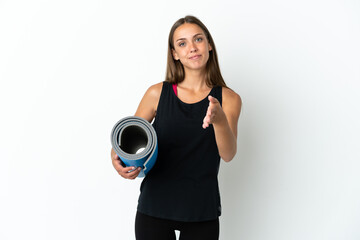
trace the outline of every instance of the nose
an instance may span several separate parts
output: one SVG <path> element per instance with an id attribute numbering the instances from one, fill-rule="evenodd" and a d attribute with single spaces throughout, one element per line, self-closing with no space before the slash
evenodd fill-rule
<path id="1" fill-rule="evenodd" d="M 190 46 L 190 52 L 192 53 L 197 51 L 197 48 L 195 43 L 192 43 Z"/>

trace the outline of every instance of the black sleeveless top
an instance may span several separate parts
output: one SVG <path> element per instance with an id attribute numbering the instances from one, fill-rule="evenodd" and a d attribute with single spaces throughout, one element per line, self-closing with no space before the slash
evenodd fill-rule
<path id="1" fill-rule="evenodd" d="M 205 117 L 209 102 L 207 97 L 197 103 L 189 104 L 182 102 L 175 94 L 171 85 L 164 81 L 155 119 L 153 125 L 156 131 L 158 139 L 158 157 L 154 166 L 141 183 L 138 205 L 138 212 L 155 217 L 179 221 L 185 221 L 190 222 L 212 220 L 217 218 L 221 213 L 220 197 L 217 178 L 220 162 L 220 158 L 215 138 L 214 130 L 212 125 L 205 129 L 202 128 L 203 118 Z M 220 104 L 222 103 L 222 87 L 214 87 L 209 94 L 219 100 Z"/>

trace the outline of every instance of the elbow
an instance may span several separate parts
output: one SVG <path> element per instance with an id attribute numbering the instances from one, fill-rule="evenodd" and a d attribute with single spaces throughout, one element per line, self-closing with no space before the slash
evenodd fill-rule
<path id="1" fill-rule="evenodd" d="M 226 162 L 230 162 L 233 158 L 221 158 Z"/>
<path id="2" fill-rule="evenodd" d="M 231 156 L 223 157 L 221 157 L 225 162 L 229 162 L 233 159 L 235 155 Z"/>
<path id="3" fill-rule="evenodd" d="M 237 151 L 236 147 L 232 150 L 234 151 L 230 151 L 225 154 L 224 152 L 224 154 L 220 154 L 220 157 L 226 162 L 230 162 L 235 156 Z"/>

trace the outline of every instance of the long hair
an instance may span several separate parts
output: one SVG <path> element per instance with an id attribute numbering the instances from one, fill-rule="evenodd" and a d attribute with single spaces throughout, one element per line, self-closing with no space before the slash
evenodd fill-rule
<path id="1" fill-rule="evenodd" d="M 215 44 L 210 33 L 204 24 L 197 18 L 193 16 L 188 15 L 187 17 L 181 18 L 175 22 L 170 31 L 168 41 L 167 69 L 166 72 L 166 81 L 174 84 L 175 83 L 177 84 L 183 81 L 185 77 L 185 73 L 183 65 L 180 61 L 173 58 L 172 51 L 174 48 L 174 42 L 173 38 L 175 30 L 180 26 L 185 23 L 189 23 L 198 25 L 203 31 L 212 49 L 209 53 L 209 58 L 206 65 L 206 83 L 208 87 L 220 86 L 227 87 L 221 73 L 218 61 L 216 49 Z"/>

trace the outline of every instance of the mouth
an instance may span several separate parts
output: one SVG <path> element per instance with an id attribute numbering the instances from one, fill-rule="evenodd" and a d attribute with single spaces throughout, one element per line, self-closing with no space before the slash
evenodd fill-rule
<path id="1" fill-rule="evenodd" d="M 202 56 L 200 55 L 196 55 L 192 56 L 188 59 L 195 60 L 196 60 L 200 58 Z"/>

